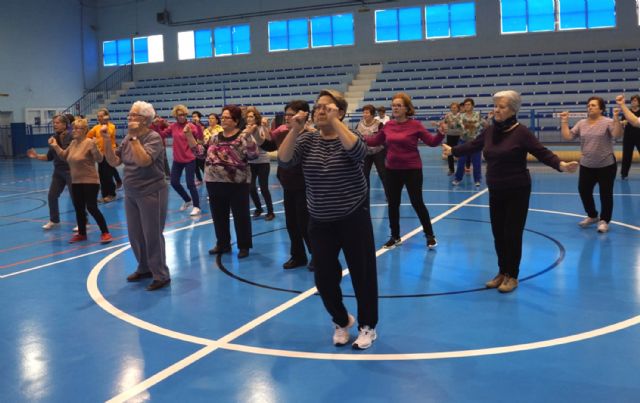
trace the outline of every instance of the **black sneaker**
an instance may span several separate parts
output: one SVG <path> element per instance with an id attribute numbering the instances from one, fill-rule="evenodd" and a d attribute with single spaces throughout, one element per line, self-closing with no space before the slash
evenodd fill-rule
<path id="1" fill-rule="evenodd" d="M 255 209 L 253 215 L 254 218 L 260 217 L 262 215 L 263 211 L 262 209 Z"/>
<path id="2" fill-rule="evenodd" d="M 396 246 L 401 244 L 402 243 L 402 239 L 398 237 L 399 238 L 396 238 L 392 236 L 383 246 L 383 248 L 388 249 L 394 248 Z"/>
<path id="3" fill-rule="evenodd" d="M 435 249 L 437 245 L 437 241 L 435 237 L 436 236 L 430 235 L 432 236 L 427 236 L 427 247 L 430 249 Z"/>

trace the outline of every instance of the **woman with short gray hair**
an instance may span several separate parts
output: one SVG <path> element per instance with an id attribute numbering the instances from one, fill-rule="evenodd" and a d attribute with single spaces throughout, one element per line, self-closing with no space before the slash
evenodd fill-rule
<path id="1" fill-rule="evenodd" d="M 484 285 L 488 288 L 496 288 L 503 293 L 512 292 L 518 285 L 519 268 L 521 259 L 523 234 L 527 216 L 531 189 L 531 179 L 527 164 L 527 154 L 530 153 L 543 163 L 559 171 L 566 172 L 575 172 L 578 166 L 577 162 L 562 162 L 557 155 L 542 145 L 530 130 L 518 122 L 517 115 L 521 102 L 519 93 L 512 91 L 501 91 L 494 95 L 494 114 L 491 124 L 473 140 L 452 148 L 443 143 L 443 151 L 445 155 L 461 156 L 483 151 L 487 162 L 486 180 L 489 191 L 489 203 L 491 224 L 498 261 L 499 273 Z"/>
<path id="2" fill-rule="evenodd" d="M 138 264 L 137 270 L 126 278 L 128 282 L 137 282 L 144 278 L 153 277 L 153 281 L 147 286 L 146 290 L 153 291 L 161 288 L 171 283 L 169 270 L 166 264 L 165 241 L 163 234 L 167 212 L 168 198 L 168 188 L 164 173 L 164 148 L 160 134 L 148 128 L 156 114 L 152 105 L 142 101 L 137 101 L 132 106 L 128 115 L 128 133 L 119 147 L 115 151 L 107 146 L 105 150 L 105 156 L 110 165 L 114 167 L 124 163 L 125 209 L 129 240 Z M 103 126 L 100 132 L 104 138 L 108 138 L 107 127 Z"/>

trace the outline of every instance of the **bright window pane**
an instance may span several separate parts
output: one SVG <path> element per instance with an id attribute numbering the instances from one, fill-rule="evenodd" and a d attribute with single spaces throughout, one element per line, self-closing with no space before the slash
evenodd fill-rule
<path id="1" fill-rule="evenodd" d="M 163 35 L 155 35 L 147 37 L 148 43 L 148 62 L 152 63 L 163 62 L 164 60 Z"/>
<path id="2" fill-rule="evenodd" d="M 199 30 L 195 32 L 194 38 L 195 40 L 195 58 L 203 58 L 212 57 L 213 53 L 212 46 L 211 30 Z"/>
<path id="3" fill-rule="evenodd" d="M 554 5 L 553 0 L 528 0 L 528 16 L 529 14 L 528 29 L 529 32 L 547 31 L 553 31 L 555 28 L 555 24 Z"/>
<path id="4" fill-rule="evenodd" d="M 148 46 L 147 37 L 133 39 L 134 53 L 134 64 L 142 64 L 150 62 L 149 61 Z"/>
<path id="5" fill-rule="evenodd" d="M 426 38 L 435 38 L 448 37 L 450 36 L 449 27 L 449 4 L 441 4 L 437 5 L 426 6 Z"/>
<path id="6" fill-rule="evenodd" d="M 233 51 L 234 54 L 248 54 L 251 52 L 250 41 L 250 25 L 240 25 L 232 27 L 232 31 Z"/>
<path id="7" fill-rule="evenodd" d="M 451 35 L 452 37 L 473 36 L 476 34 L 475 22 L 475 4 L 471 2 L 469 3 L 455 3 L 450 5 Z"/>
<path id="8" fill-rule="evenodd" d="M 323 16 L 319 17 L 311 17 L 312 47 L 323 47 L 332 46 L 332 25 L 330 16 Z"/>
<path id="9" fill-rule="evenodd" d="M 501 9 L 502 31 L 503 33 L 526 32 L 527 28 L 527 21 L 526 14 L 527 0 L 501 0 Z"/>
<path id="10" fill-rule="evenodd" d="M 115 66 L 118 64 L 117 47 L 117 41 L 104 41 L 103 44 L 103 66 Z"/>
<path id="11" fill-rule="evenodd" d="M 354 45 L 354 30 L 353 15 L 351 14 L 332 15 L 333 35 L 333 46 Z"/>
<path id="12" fill-rule="evenodd" d="M 288 21 L 288 27 L 287 25 L 289 42 L 288 50 L 305 49 L 309 47 L 308 34 L 308 23 L 307 19 L 294 19 Z"/>
<path id="13" fill-rule="evenodd" d="M 390 10 L 376 10 L 375 15 L 375 22 L 376 27 L 375 29 L 376 35 L 375 42 L 383 42 L 396 41 L 399 39 L 398 34 L 398 10 L 394 9 Z"/>
<path id="14" fill-rule="evenodd" d="M 130 64 L 132 60 L 131 41 L 130 39 L 121 39 L 117 41 L 118 65 L 123 65 Z"/>
<path id="15" fill-rule="evenodd" d="M 269 47 L 269 51 L 288 50 L 287 29 L 287 21 L 271 21 L 268 23 Z"/>
<path id="16" fill-rule="evenodd" d="M 588 0 L 588 28 L 615 27 L 615 0 Z"/>
<path id="17" fill-rule="evenodd" d="M 178 54 L 179 60 L 187 60 L 195 58 L 195 50 L 194 31 L 186 31 L 184 32 L 178 32 Z"/>
<path id="18" fill-rule="evenodd" d="M 582 29 L 586 28 L 586 17 L 585 0 L 560 0 L 560 29 Z"/>
<path id="19" fill-rule="evenodd" d="M 232 55 L 232 48 L 231 27 L 221 27 L 215 28 L 214 32 L 215 40 L 215 55 L 218 56 Z"/>
<path id="20" fill-rule="evenodd" d="M 417 40 L 422 39 L 423 32 L 422 23 L 422 13 L 421 8 L 405 8 L 398 10 L 399 32 L 399 40 Z"/>

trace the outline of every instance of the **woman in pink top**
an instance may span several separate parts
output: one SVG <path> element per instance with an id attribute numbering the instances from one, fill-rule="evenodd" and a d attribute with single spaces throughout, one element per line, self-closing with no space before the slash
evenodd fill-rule
<path id="1" fill-rule="evenodd" d="M 392 114 L 394 118 L 382 127 L 376 134 L 365 139 L 368 146 L 386 145 L 387 151 L 386 159 L 388 208 L 391 233 L 391 237 L 382 247 L 387 248 L 392 248 L 401 243 L 399 220 L 400 216 L 399 211 L 402 189 L 406 185 L 411 203 L 423 227 L 429 249 L 435 248 L 437 243 L 433 230 L 429 214 L 422 197 L 422 184 L 423 180 L 422 163 L 418 148 L 418 139 L 432 147 L 438 146 L 443 140 L 444 122 L 440 125 L 437 136 L 432 134 L 418 121 L 412 118 L 415 113 L 410 97 L 404 93 L 397 93 L 392 100 Z"/>
<path id="2" fill-rule="evenodd" d="M 171 185 L 184 201 L 179 211 L 184 211 L 193 206 L 190 215 L 196 216 L 201 214 L 199 197 L 194 178 L 196 166 L 196 158 L 192 150 L 196 147 L 196 139 L 201 131 L 194 124 L 187 122 L 187 117 L 189 112 L 185 105 L 176 105 L 172 111 L 172 115 L 177 120 L 161 133 L 162 138 L 173 136 L 173 161 L 171 171 Z M 183 171 L 186 171 L 186 181 L 189 195 L 185 190 L 180 181 Z"/>
<path id="3" fill-rule="evenodd" d="M 59 145 L 55 137 L 49 138 L 49 144 L 62 160 L 66 160 L 70 168 L 72 187 L 72 198 L 78 226 L 78 232 L 68 241 L 72 243 L 87 240 L 86 227 L 87 223 L 86 210 L 93 216 L 101 231 L 101 243 L 108 243 L 112 241 L 112 237 L 109 232 L 106 221 L 97 206 L 97 199 L 100 183 L 96 163 L 103 161 L 103 156 L 98 149 L 94 139 L 87 139 L 88 123 L 86 119 L 76 119 L 73 124 L 72 139 L 70 146 L 63 150 Z"/>

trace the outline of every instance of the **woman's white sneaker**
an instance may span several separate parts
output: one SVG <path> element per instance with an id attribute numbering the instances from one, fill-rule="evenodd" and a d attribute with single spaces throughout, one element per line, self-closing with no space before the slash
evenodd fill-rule
<path id="1" fill-rule="evenodd" d="M 583 228 L 585 228 L 591 225 L 598 223 L 598 221 L 599 221 L 597 217 L 592 218 L 590 217 L 586 217 L 586 218 L 579 222 L 578 225 Z"/>
<path id="2" fill-rule="evenodd" d="M 356 340 L 352 344 L 353 349 L 363 350 L 369 348 L 376 339 L 377 335 L 375 329 L 372 329 L 368 326 L 364 326 L 359 329 L 359 334 Z"/>
<path id="3" fill-rule="evenodd" d="M 609 227 L 607 222 L 603 220 L 600 220 L 597 227 L 597 231 L 600 233 L 604 233 L 608 232 Z"/>
<path id="4" fill-rule="evenodd" d="M 59 223 L 51 222 L 53 221 L 49 221 L 41 227 L 45 230 L 49 230 L 53 228 L 58 225 L 59 225 Z"/>
<path id="5" fill-rule="evenodd" d="M 355 318 L 350 314 L 348 314 L 348 323 L 345 327 L 341 327 L 334 323 L 335 329 L 334 328 L 333 342 L 335 346 L 343 346 L 348 344 L 350 338 L 349 329 L 353 326 L 355 322 Z"/>
<path id="6" fill-rule="evenodd" d="M 201 214 L 201 209 L 197 207 L 194 207 L 191 212 L 190 215 L 191 216 L 197 216 Z"/>

